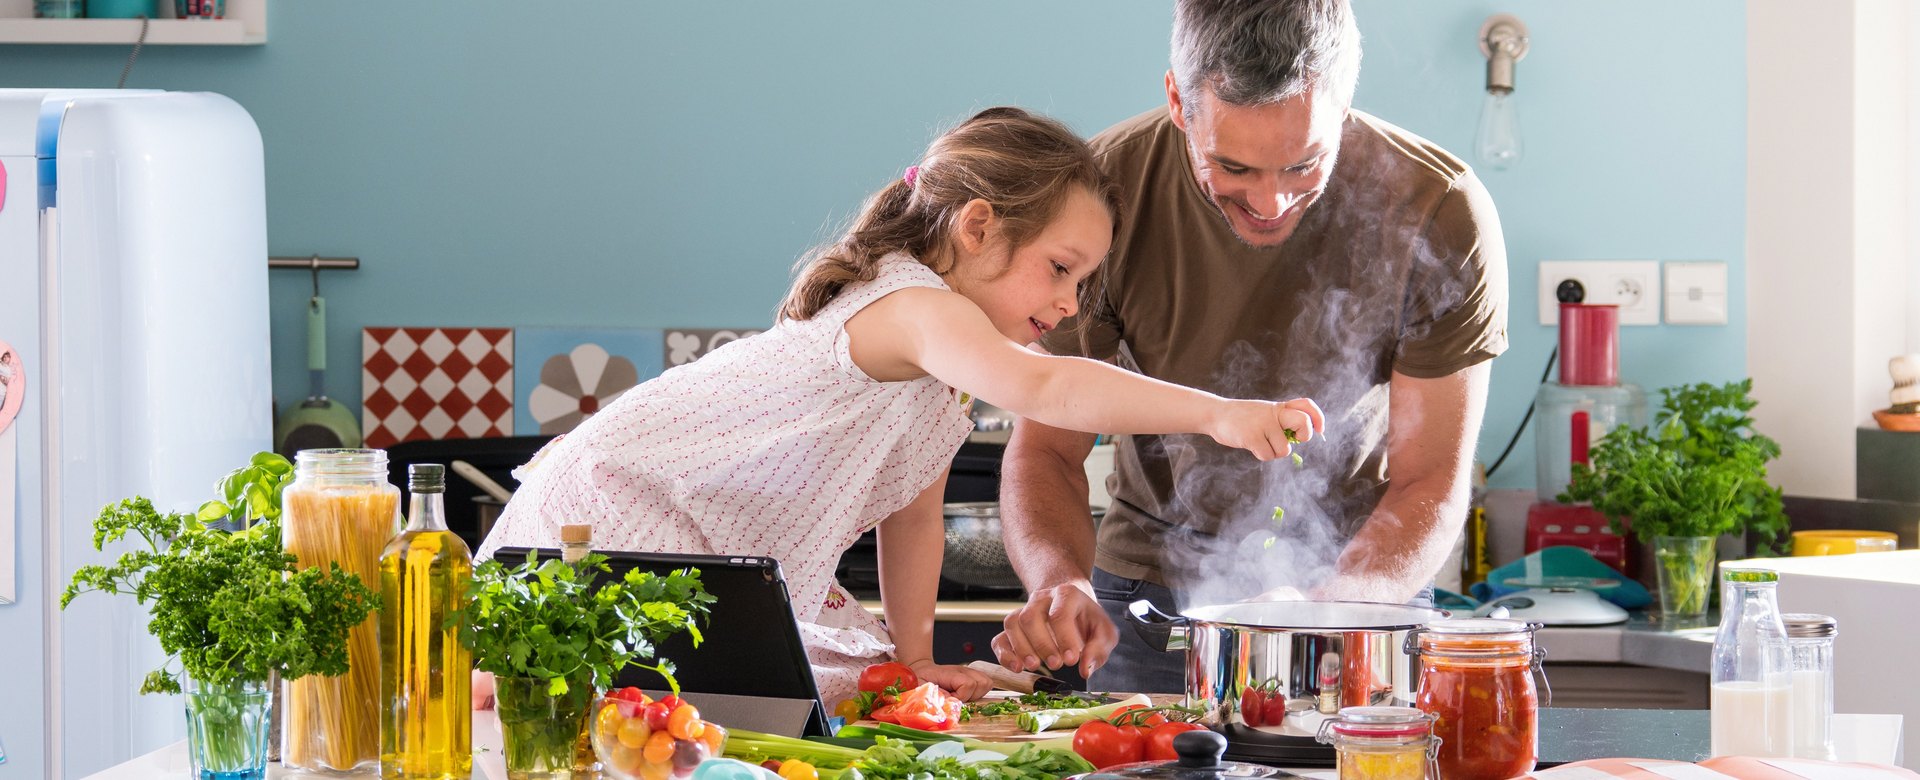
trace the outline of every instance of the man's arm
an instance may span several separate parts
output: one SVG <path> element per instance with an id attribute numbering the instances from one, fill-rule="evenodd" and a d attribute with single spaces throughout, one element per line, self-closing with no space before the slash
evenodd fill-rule
<path id="1" fill-rule="evenodd" d="M 1423 380 L 1395 372 L 1390 381 L 1388 464 L 1389 486 L 1383 498 L 1341 555 L 1334 577 L 1315 591 L 1316 598 L 1397 603 L 1409 600 L 1425 587 L 1443 564 L 1467 514 L 1470 502 L 1470 467 L 1486 403 L 1490 366 L 1485 361 L 1443 377 Z"/>
<path id="2" fill-rule="evenodd" d="M 1024 418 L 1015 427 L 1002 464 L 1001 513 L 1003 537 L 1008 555 L 1030 595 L 1025 605 L 1009 615 L 992 645 L 1001 664 L 1016 671 L 1077 665 L 1085 676 L 1105 662 L 1117 638 L 1115 628 L 1094 598 L 1090 581 L 1095 543 L 1084 464 L 1096 436 L 1052 427 Z"/>

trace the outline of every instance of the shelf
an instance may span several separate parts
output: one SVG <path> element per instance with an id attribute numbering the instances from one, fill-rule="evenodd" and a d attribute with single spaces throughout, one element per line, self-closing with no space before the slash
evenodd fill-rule
<path id="1" fill-rule="evenodd" d="M 214 20 L 152 19 L 145 44 L 150 45 L 260 45 L 266 43 L 266 0 L 228 0 L 228 18 Z M 102 44 L 131 46 L 139 37 L 141 19 L 86 19 L 0 18 L 0 44 Z"/>

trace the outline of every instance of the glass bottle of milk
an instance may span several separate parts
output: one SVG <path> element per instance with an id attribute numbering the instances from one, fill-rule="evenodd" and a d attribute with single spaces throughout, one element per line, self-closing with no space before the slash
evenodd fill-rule
<path id="1" fill-rule="evenodd" d="M 1763 570 L 1726 569 L 1720 622 L 1713 649 L 1714 659 L 1711 671 L 1710 720 L 1711 754 L 1717 756 L 1787 757 L 1792 754 L 1791 653 L 1777 602 L 1777 573 Z"/>

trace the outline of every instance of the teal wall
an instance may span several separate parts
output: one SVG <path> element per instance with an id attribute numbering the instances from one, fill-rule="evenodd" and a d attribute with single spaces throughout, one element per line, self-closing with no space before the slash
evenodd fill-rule
<path id="1" fill-rule="evenodd" d="M 864 196 L 900 172 L 937 130 L 987 104 L 1018 103 L 1056 115 L 1087 134 L 1161 102 L 1168 30 L 1168 2 L 982 0 L 970 3 L 835 2 L 645 3 L 597 0 L 554 5 L 446 0 L 299 2 L 273 2 L 269 44 L 257 47 L 147 47 L 127 86 L 223 92 L 250 110 L 266 139 L 271 252 L 360 256 L 363 270 L 322 275 L 331 315 L 328 393 L 358 406 L 359 327 L 371 325 L 727 326 L 765 324 L 801 251 L 827 238 Z M 1543 259 L 1725 260 L 1735 304 L 1729 326 L 1628 328 L 1623 344 L 1625 377 L 1651 387 L 1744 374 L 1744 4 L 1738 0 L 1356 0 L 1367 49 L 1358 105 L 1465 155 L 1477 118 L 1484 61 L 1472 42 L 1481 20 L 1499 10 L 1519 14 L 1531 28 L 1533 49 L 1519 69 L 1519 99 L 1528 156 L 1514 171 L 1482 173 L 1502 213 L 1511 261 L 1512 349 L 1498 362 L 1480 457 L 1491 460 L 1519 422 L 1554 339 L 1536 320 L 1536 263 Z M 112 87 L 127 53 L 119 46 L 0 46 L 0 86 Z M 301 307 L 310 285 L 304 271 L 276 271 L 271 282 L 276 386 L 281 403 L 305 395 Z M 0 690 L 18 694 L 24 643 L 38 643 L 38 625 L 0 610 Z M 0 693 L 0 734 L 17 758 L 0 775 L 26 776 L 31 698 Z M 1497 486 L 1532 486 L 1531 434 L 1494 480 Z M 38 562 L 27 559 L 18 576 L 38 579 Z"/>

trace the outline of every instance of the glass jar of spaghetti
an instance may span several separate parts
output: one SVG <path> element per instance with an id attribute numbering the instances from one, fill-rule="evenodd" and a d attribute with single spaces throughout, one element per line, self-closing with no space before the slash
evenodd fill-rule
<path id="1" fill-rule="evenodd" d="M 1419 709 L 1433 716 L 1432 734 L 1440 740 L 1437 759 L 1440 776 L 1452 780 L 1502 780 L 1531 772 L 1537 759 L 1537 695 L 1533 676 L 1543 655 L 1533 642 L 1536 625 L 1519 621 L 1481 618 L 1436 621 L 1409 634 L 1407 651 L 1419 657 L 1420 669 L 1416 702 Z"/>
<path id="2" fill-rule="evenodd" d="M 1395 706 L 1364 706 L 1341 708 L 1336 716 L 1323 722 L 1316 740 L 1335 746 L 1338 780 L 1440 780 L 1433 764 L 1435 742 L 1430 733 L 1430 715 L 1415 708 Z"/>
<path id="3" fill-rule="evenodd" d="M 283 490 L 281 523 L 284 550 L 296 557 L 296 569 L 337 565 L 344 572 L 354 574 L 379 595 L 381 553 L 398 529 L 398 489 L 389 483 L 386 452 L 368 449 L 317 449 L 297 452 L 294 481 Z M 380 672 L 376 621 L 371 617 L 348 633 L 348 672 L 334 677 L 314 675 L 283 682 L 284 729 L 281 755 L 284 766 L 307 771 L 345 772 L 378 768 L 380 756 Z"/>

